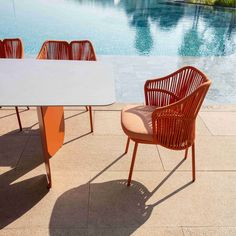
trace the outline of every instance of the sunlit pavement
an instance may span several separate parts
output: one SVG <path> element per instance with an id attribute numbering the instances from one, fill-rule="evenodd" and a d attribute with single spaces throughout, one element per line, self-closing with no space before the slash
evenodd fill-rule
<path id="1" fill-rule="evenodd" d="M 191 157 L 183 162 L 184 152 L 170 151 L 159 146 L 151 145 L 139 145 L 132 185 L 128 188 L 126 184 L 133 146 L 131 146 L 128 154 L 123 156 L 126 140 L 120 125 L 120 110 L 126 104 L 115 104 L 111 106 L 94 108 L 94 133 L 90 134 L 89 115 L 83 107 L 65 108 L 65 115 L 66 135 L 64 145 L 51 160 L 53 187 L 48 191 L 46 187 L 46 179 L 37 120 L 36 108 L 22 109 L 20 114 L 24 130 L 20 133 L 14 109 L 10 108 L 1 108 L 0 113 L 0 227 L 0 235 L 153 235 L 236 235 L 236 229 L 236 105 L 224 105 L 204 106 L 201 111 L 197 120 L 196 155 L 196 165 L 197 171 L 196 182 L 191 183 Z"/>

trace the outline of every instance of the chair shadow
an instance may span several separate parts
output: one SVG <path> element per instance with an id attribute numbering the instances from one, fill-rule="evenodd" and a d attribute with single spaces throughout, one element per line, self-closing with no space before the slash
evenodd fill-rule
<path id="1" fill-rule="evenodd" d="M 82 222 L 86 221 L 89 228 L 93 229 L 104 228 L 112 228 L 112 234 L 131 235 L 138 228 L 148 220 L 151 215 L 154 208 L 187 187 L 192 184 L 192 180 L 152 204 L 147 204 L 147 202 L 160 188 L 185 160 L 182 160 L 158 185 L 151 193 L 142 183 L 136 181 L 132 181 L 130 187 L 126 187 L 127 181 L 126 179 L 122 179 L 100 183 L 92 183 L 96 178 L 121 158 L 124 156 L 122 155 L 115 160 L 115 161 L 105 168 L 87 183 L 67 191 L 58 198 L 53 209 L 50 221 L 50 235 L 52 236 L 56 235 L 54 229 L 59 225 L 64 228 L 71 228 L 78 227 Z M 126 229 L 121 231 L 121 228 Z"/>
<path id="2" fill-rule="evenodd" d="M 43 157 L 36 156 L 38 157 L 32 155 L 32 158 L 22 158 L 22 154 L 20 158 L 17 162 L 16 167 L 0 175 L 0 229 L 2 229 L 13 222 L 19 218 L 23 215 L 38 203 L 48 192 L 46 175 L 43 174 L 25 179 L 25 178 L 21 181 L 17 180 L 29 172 L 43 163 Z M 29 135 L 12 135 L 17 133 L 15 130 L 0 137 L 0 145 L 6 145 L 6 140 L 11 143 L 11 138 L 16 137 L 20 138 L 23 136 L 29 138 Z M 10 163 L 11 156 L 17 153 L 12 152 L 11 148 L 15 148 L 9 142 L 9 154 L 7 154 L 8 148 L 6 150 L 4 154 L 9 158 L 9 162 L 2 160 L 0 155 L 0 166 L 7 166 L 12 167 Z M 22 165 L 18 168 L 19 161 Z M 33 132 L 37 132 L 35 129 Z M 31 146 L 31 149 L 35 148 Z"/>

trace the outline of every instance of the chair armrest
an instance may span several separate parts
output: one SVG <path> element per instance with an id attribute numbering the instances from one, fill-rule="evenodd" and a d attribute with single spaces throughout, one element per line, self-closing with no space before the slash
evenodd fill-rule
<path id="1" fill-rule="evenodd" d="M 152 116 L 153 138 L 154 142 L 166 147 L 173 149 L 184 149 L 190 146 L 195 138 L 195 123 L 196 117 L 186 114 L 185 109 L 185 103 L 184 99 L 170 105 L 163 107 L 156 108 L 154 112 L 153 110 Z"/>

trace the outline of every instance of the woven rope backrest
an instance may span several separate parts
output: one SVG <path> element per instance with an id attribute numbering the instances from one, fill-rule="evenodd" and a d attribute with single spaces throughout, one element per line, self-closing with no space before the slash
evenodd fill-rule
<path id="1" fill-rule="evenodd" d="M 189 95 L 199 87 L 199 85 L 206 81 L 204 74 L 194 67 L 188 66 L 181 69 L 165 77 L 159 79 L 147 81 L 144 88 L 145 92 L 145 96 L 146 104 L 160 107 L 164 106 L 169 105 Z"/>
<path id="2" fill-rule="evenodd" d="M 195 123 L 197 115 L 211 83 L 206 77 L 207 81 L 202 84 L 193 92 L 188 96 L 177 102 L 165 107 L 156 110 L 153 114 L 153 126 L 154 140 L 161 145 L 171 149 L 175 149 L 180 150 L 185 149 L 193 144 L 195 137 Z"/>
<path id="3" fill-rule="evenodd" d="M 2 43 L 2 53 L 1 53 L 3 58 L 14 58 L 19 59 L 23 58 L 23 47 L 22 43 L 20 39 L 15 38 L 13 39 L 4 39 Z"/>
<path id="4" fill-rule="evenodd" d="M 71 53 L 70 58 L 72 60 L 81 60 L 92 61 L 96 61 L 96 56 L 95 51 L 91 42 L 87 40 L 82 40 L 84 41 L 72 41 L 70 44 Z"/>
<path id="5" fill-rule="evenodd" d="M 65 41 L 56 41 L 50 40 L 52 41 L 47 41 L 43 44 L 39 53 L 37 57 L 37 59 L 41 59 L 58 60 L 69 60 L 69 44 Z"/>

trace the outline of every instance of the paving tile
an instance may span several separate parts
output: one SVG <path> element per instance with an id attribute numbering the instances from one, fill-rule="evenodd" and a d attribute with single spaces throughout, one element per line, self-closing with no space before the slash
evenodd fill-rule
<path id="1" fill-rule="evenodd" d="M 39 128 L 37 112 L 36 108 L 32 108 L 31 106 L 30 110 L 24 110 L 24 112 L 21 112 L 20 114 L 23 130 L 24 128 L 25 132 L 27 131 L 31 131 L 33 132 L 31 133 L 36 133 L 32 131 L 34 131 L 38 130 Z"/>
<path id="2" fill-rule="evenodd" d="M 64 111 L 82 111 L 80 112 L 86 111 L 86 107 L 84 106 L 65 106 L 64 109 Z"/>
<path id="3" fill-rule="evenodd" d="M 127 138 L 123 136 L 87 136 L 80 139 L 71 142 L 66 144 L 57 154 L 53 159 L 57 167 L 62 166 L 63 168 L 72 169 L 74 164 L 78 169 L 83 168 L 87 170 L 95 170 L 100 171 L 109 166 L 108 170 L 129 170 L 131 161 L 131 157 L 133 150 L 133 142 L 130 143 L 130 148 L 128 154 L 123 155 L 125 149 Z M 138 148 L 137 156 L 135 166 L 135 170 L 163 170 L 162 165 L 155 145 L 144 145 L 140 144 Z"/>
<path id="4" fill-rule="evenodd" d="M 94 131 L 94 135 L 124 135 L 124 133 L 121 127 L 121 112 L 119 111 L 108 111 L 110 112 L 104 111 L 96 111 L 95 114 Z"/>
<path id="5" fill-rule="evenodd" d="M 23 228 L 23 229 L 5 229 L 0 232 L 0 236 L 23 236 L 21 235 L 28 236 L 33 236 L 31 235 L 38 236 L 59 236 L 57 235 L 64 236 L 75 236 L 73 235 L 83 236 L 87 235 L 87 229 L 79 229 L 81 228 L 73 229 L 54 228 L 53 229 L 43 228 L 33 228 L 27 229 Z"/>
<path id="6" fill-rule="evenodd" d="M 38 172 L 45 173 L 44 160 L 42 146 L 41 141 L 41 137 L 38 135 L 31 135 L 28 140 L 23 153 L 22 153 L 21 157 L 18 162 L 16 168 L 16 170 L 20 171 L 24 171 L 26 172 L 39 167 L 40 166 L 41 171 Z"/>
<path id="7" fill-rule="evenodd" d="M 196 140 L 196 146 L 195 150 L 196 154 L 196 169 L 199 170 L 215 171 L 226 170 L 236 170 L 236 161 L 235 157 L 236 149 L 236 136 L 198 136 Z M 170 150 L 160 146 L 158 148 L 165 170 L 169 170 L 173 169 L 176 164 L 182 159 L 184 158 L 184 151 L 176 151 Z M 191 148 L 190 148 L 187 159 L 184 163 L 180 168 L 180 170 L 191 170 Z"/>
<path id="8" fill-rule="evenodd" d="M 158 227 L 155 228 L 151 227 L 142 227 L 136 228 L 128 227 L 126 228 L 120 227 L 116 228 L 98 228 L 88 229 L 88 235 L 91 236 L 95 235 L 97 236 L 101 235 L 102 236 L 108 236 L 112 235 L 117 236 L 139 235 L 146 235 L 165 236 L 184 236 L 181 227 L 164 227 L 166 228 Z"/>
<path id="9" fill-rule="evenodd" d="M 234 104 L 219 104 L 209 105 L 210 104 L 202 106 L 201 111 L 205 112 L 209 111 L 208 112 L 214 111 L 223 112 L 221 111 L 226 112 L 235 112 L 236 110 L 236 105 Z"/>
<path id="10" fill-rule="evenodd" d="M 13 134 L 22 134 L 22 132 L 19 132 L 19 127 L 15 110 L 9 109 L 0 109 L 0 135 Z M 20 117 L 22 114 L 23 113 L 27 111 L 20 111 Z"/>
<path id="11" fill-rule="evenodd" d="M 107 106 L 99 106 L 93 107 L 93 110 L 96 111 L 121 111 L 123 108 L 124 107 L 130 103 L 125 102 L 127 103 L 115 103 L 111 105 Z M 139 105 L 144 103 L 136 103 L 136 105 Z"/>
<path id="12" fill-rule="evenodd" d="M 236 112 L 201 112 L 200 116 L 202 118 L 206 125 L 213 135 L 236 135 Z"/>
<path id="13" fill-rule="evenodd" d="M 80 111 L 82 110 L 77 110 L 75 111 L 65 111 L 65 134 L 67 137 L 70 136 L 74 136 L 78 137 L 85 134 L 90 132 L 90 125 L 89 112 L 84 111 L 86 110 Z M 94 114 L 93 112 L 93 116 L 94 118 Z"/>
<path id="14" fill-rule="evenodd" d="M 90 183 L 89 228 L 94 227 L 131 227 L 135 228 L 144 227 L 154 227 L 205 226 L 236 226 L 236 201 L 235 203 L 236 191 L 235 187 L 236 181 L 236 173 L 231 172 L 227 173 L 199 173 L 196 182 L 191 183 L 191 174 L 188 172 L 176 172 L 172 174 L 165 172 L 134 172 L 133 180 L 130 187 L 126 187 L 126 179 L 124 179 L 125 173 L 121 172 L 106 172 Z"/>
<path id="15" fill-rule="evenodd" d="M 211 133 L 207 127 L 204 122 L 201 118 L 202 117 L 198 116 L 196 122 L 196 134 L 199 135 L 211 135 Z"/>
<path id="16" fill-rule="evenodd" d="M 194 228 L 189 227 L 185 227 L 183 228 L 184 236 L 235 236 L 236 234 L 236 227 L 192 227 Z"/>
<path id="17" fill-rule="evenodd" d="M 19 108 L 19 112 L 23 131 L 20 132 L 16 114 L 14 109 L 0 109 L 0 134 L 5 135 L 3 134 L 14 135 L 39 135 L 39 130 L 37 113 L 36 108 L 32 107 L 31 106 L 29 111 L 25 108 Z"/>
<path id="18" fill-rule="evenodd" d="M 4 173 L 4 172 L 16 167 L 17 163 L 19 160 L 22 153 L 27 142 L 28 138 L 27 136 L 21 136 L 15 135 L 17 136 L 11 135 L 2 135 L 4 136 L 0 136 L 0 174 Z"/>
<path id="19" fill-rule="evenodd" d="M 83 228 L 87 227 L 88 204 L 89 188 L 88 181 L 91 175 L 87 173 L 66 172 L 53 170 L 53 188 L 49 190 L 47 188 L 45 175 L 34 170 L 32 171 L 25 173 L 12 183 L 10 185 L 6 186 L 0 190 L 0 201 L 5 203 L 1 208 L 0 223 L 1 228 L 14 229 L 26 228 L 43 227 L 68 229 L 75 228 Z"/>

